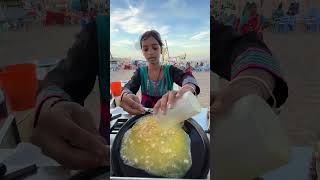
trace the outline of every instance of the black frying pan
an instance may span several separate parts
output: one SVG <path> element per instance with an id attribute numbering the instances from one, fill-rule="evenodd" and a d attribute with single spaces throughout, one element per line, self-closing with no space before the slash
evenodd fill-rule
<path id="1" fill-rule="evenodd" d="M 191 147 L 192 165 L 188 171 L 183 178 L 194 179 L 202 178 L 206 178 L 209 171 L 209 141 L 206 134 L 199 124 L 192 119 L 189 119 L 184 122 L 183 128 L 190 138 L 191 142 Z M 112 170 L 115 176 L 126 177 L 148 177 L 161 178 L 150 174 L 145 171 L 126 165 L 123 161 L 120 155 L 120 150 L 123 138 L 125 133 L 142 117 L 150 113 L 147 113 L 142 115 L 136 116 L 128 120 L 119 131 L 113 143 L 111 153 L 111 160 Z"/>

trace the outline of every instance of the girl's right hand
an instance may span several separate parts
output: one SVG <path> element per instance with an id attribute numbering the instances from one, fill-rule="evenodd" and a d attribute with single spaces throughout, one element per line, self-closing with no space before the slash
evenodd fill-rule
<path id="1" fill-rule="evenodd" d="M 49 106 L 54 102 L 49 99 L 44 104 L 41 110 L 36 128 L 33 129 L 31 140 L 32 143 L 40 147 L 43 153 L 55 160 L 65 167 L 72 169 L 87 169 L 96 168 L 102 166 L 109 165 L 110 161 L 109 153 L 111 149 L 106 144 L 105 139 L 100 136 L 98 129 L 95 123 L 95 120 L 91 114 L 87 109 L 76 103 L 72 102 L 61 102 L 52 107 Z"/>
<path id="2" fill-rule="evenodd" d="M 130 114 L 135 115 L 143 114 L 145 111 L 137 95 L 126 93 L 128 94 L 124 94 L 120 103 L 120 107 L 121 107 Z"/>

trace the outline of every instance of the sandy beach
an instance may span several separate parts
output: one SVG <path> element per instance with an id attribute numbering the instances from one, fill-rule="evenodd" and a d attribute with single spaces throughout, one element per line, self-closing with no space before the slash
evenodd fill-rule
<path id="1" fill-rule="evenodd" d="M 289 85 L 289 97 L 280 116 L 280 118 L 284 123 L 293 144 L 310 144 L 314 139 L 314 135 L 320 134 L 320 122 L 317 117 L 320 113 L 320 79 L 318 75 L 320 64 L 320 53 L 319 49 L 320 33 L 306 33 L 301 29 L 297 29 L 297 31 L 286 34 L 277 34 L 270 32 L 265 32 L 264 37 L 266 43 L 280 61 L 283 68 L 283 73 Z M 52 26 L 45 28 L 39 26 L 35 26 L 27 31 L 6 32 L 0 34 L 0 67 L 8 64 L 29 62 L 49 57 L 63 58 L 73 43 L 75 34 L 80 30 L 80 26 Z M 199 97 L 201 104 L 207 108 L 209 105 L 209 73 L 195 73 L 195 76 L 199 82 L 202 91 Z M 99 106 L 98 87 L 97 84 L 95 88 L 89 96 L 86 102 L 86 105 L 98 120 L 99 118 Z M 111 81 L 130 78 L 133 71 L 119 71 L 117 72 L 111 72 Z"/>

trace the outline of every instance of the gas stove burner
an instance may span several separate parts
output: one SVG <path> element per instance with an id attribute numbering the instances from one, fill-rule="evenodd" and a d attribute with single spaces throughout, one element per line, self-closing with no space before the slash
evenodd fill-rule
<path id="1" fill-rule="evenodd" d="M 125 123 L 126 122 L 129 120 L 126 118 L 118 118 L 114 124 L 111 129 L 111 134 L 117 134 L 121 128 Z"/>

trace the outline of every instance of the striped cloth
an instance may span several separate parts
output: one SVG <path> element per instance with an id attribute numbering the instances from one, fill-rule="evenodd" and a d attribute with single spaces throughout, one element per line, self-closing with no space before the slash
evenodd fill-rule
<path id="1" fill-rule="evenodd" d="M 261 49 L 255 48 L 248 48 L 247 50 L 243 52 L 235 58 L 235 60 L 232 65 L 231 72 L 231 79 L 233 79 L 236 77 L 243 71 L 250 68 L 263 69 L 277 77 L 282 78 L 281 73 L 279 61 L 277 61 L 275 57 L 271 54 Z"/>

